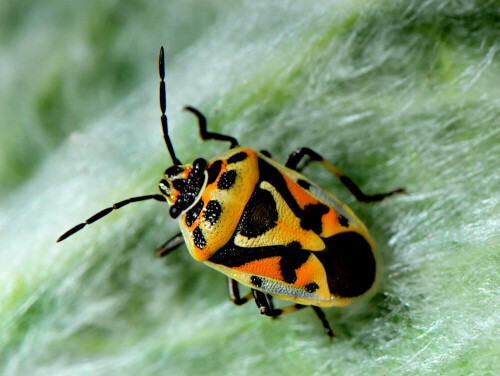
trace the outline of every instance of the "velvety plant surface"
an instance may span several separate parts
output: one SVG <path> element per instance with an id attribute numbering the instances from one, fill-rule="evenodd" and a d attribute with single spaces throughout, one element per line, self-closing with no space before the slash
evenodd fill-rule
<path id="1" fill-rule="evenodd" d="M 495 375 L 500 367 L 500 37 L 500 4 L 496 1 L 399 0 L 389 1 L 241 1 L 217 0 L 44 2 L 21 0 L 0 3 L 0 375 Z M 130 205 L 89 226 L 58 245 L 55 241 L 64 231 L 111 204 L 133 196 L 156 193 L 158 181 L 171 162 L 163 142 L 158 101 L 157 55 L 161 44 L 166 50 L 168 111 L 173 143 L 179 158 L 187 164 L 199 156 L 210 159 L 227 148 L 227 143 L 200 141 L 194 117 L 181 111 L 184 104 L 196 106 L 207 116 L 210 129 L 236 136 L 243 146 L 268 150 L 281 162 L 297 147 L 309 146 L 337 165 L 369 194 L 403 186 L 408 193 L 373 204 L 358 204 L 345 188 L 319 166 L 310 163 L 303 173 L 350 205 L 374 236 L 385 274 L 374 298 L 355 306 L 324 310 L 338 337 L 329 340 L 310 309 L 275 320 L 260 316 L 253 302 L 238 308 L 228 300 L 224 276 L 193 260 L 184 246 L 164 259 L 154 258 L 154 249 L 179 231 L 166 205 L 152 201 Z"/>

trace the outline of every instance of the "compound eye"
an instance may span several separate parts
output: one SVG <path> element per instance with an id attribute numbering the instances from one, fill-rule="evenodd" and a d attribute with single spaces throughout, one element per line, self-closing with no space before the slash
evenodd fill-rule
<path id="1" fill-rule="evenodd" d="M 207 164 L 206 160 L 202 158 L 197 158 L 193 163 L 193 171 L 196 173 L 200 172 L 205 170 Z"/>
<path id="2" fill-rule="evenodd" d="M 176 205 L 174 205 L 170 207 L 169 212 L 170 216 L 174 219 L 178 217 L 180 215 L 181 211 Z"/>

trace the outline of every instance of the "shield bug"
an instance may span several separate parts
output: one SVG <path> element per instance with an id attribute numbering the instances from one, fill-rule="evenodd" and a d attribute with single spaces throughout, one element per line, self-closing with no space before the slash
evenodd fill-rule
<path id="1" fill-rule="evenodd" d="M 118 202 L 94 215 L 61 235 L 57 242 L 65 239 L 113 211 L 133 202 L 153 200 L 169 204 L 171 217 L 179 220 L 181 232 L 170 239 L 156 251 L 160 258 L 185 243 L 192 257 L 227 276 L 229 296 L 236 305 L 242 305 L 253 298 L 261 314 L 274 317 L 310 306 L 321 321 L 327 335 L 331 337 L 335 335 L 320 307 L 344 306 L 364 295 L 374 287 L 377 271 L 374 243 L 365 226 L 350 208 L 300 173 L 297 165 L 306 157 L 311 161 L 318 162 L 344 184 L 358 201 L 367 202 L 379 201 L 394 194 L 405 192 L 402 188 L 374 195 L 365 195 L 351 179 L 313 150 L 305 147 L 298 149 L 291 154 L 284 165 L 279 163 L 266 151 L 259 152 L 240 146 L 234 137 L 207 131 L 206 120 L 202 113 L 193 107 L 184 108 L 196 116 L 202 140 L 218 140 L 230 143 L 230 149 L 209 161 L 199 158 L 190 164 L 184 164 L 177 158 L 168 133 L 168 120 L 166 114 L 164 51 L 162 46 L 159 57 L 161 123 L 165 142 L 173 164 L 166 169 L 159 185 L 160 194 L 140 196 Z M 282 308 L 274 308 L 273 297 L 291 301 L 292 305 Z M 240 296 L 238 284 L 249 286 L 250 292 L 245 296 Z"/>

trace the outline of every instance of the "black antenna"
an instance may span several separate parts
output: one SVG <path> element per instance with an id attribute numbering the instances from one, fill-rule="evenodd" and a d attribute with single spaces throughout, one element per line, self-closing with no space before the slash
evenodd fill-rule
<path id="1" fill-rule="evenodd" d="M 102 210 L 89 218 L 86 221 L 75 226 L 66 232 L 57 239 L 57 242 L 60 242 L 82 229 L 86 226 L 100 219 L 105 216 L 111 212 L 131 203 L 141 201 L 148 200 L 152 199 L 157 201 L 164 202 L 167 200 L 164 196 L 157 194 L 143 196 L 133 197 L 114 204 L 112 206 Z"/>
<path id="2" fill-rule="evenodd" d="M 159 58 L 159 74 L 161 79 L 160 84 L 159 93 L 160 107 L 162 115 L 161 116 L 162 128 L 165 142 L 170 155 L 172 159 L 174 165 L 182 165 L 181 161 L 176 157 L 168 132 L 168 120 L 166 114 L 166 91 L 164 77 L 165 79 L 164 47 L 163 49 L 163 45 L 160 49 Z"/>

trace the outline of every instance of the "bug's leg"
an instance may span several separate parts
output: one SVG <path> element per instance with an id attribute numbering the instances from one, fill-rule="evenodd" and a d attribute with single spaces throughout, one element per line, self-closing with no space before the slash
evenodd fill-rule
<path id="1" fill-rule="evenodd" d="M 112 206 L 102 210 L 89 218 L 85 221 L 75 226 L 66 232 L 57 239 L 57 242 L 61 242 L 70 236 L 84 228 L 85 226 L 90 224 L 100 219 L 105 216 L 111 212 L 131 203 L 141 201 L 153 199 L 162 202 L 167 202 L 164 196 L 157 194 L 152 195 L 140 196 L 127 199 L 114 204 Z"/>
<path id="2" fill-rule="evenodd" d="M 192 113 L 197 117 L 198 121 L 199 129 L 202 140 L 210 140 L 210 139 L 230 142 L 231 144 L 230 149 L 234 148 L 238 145 L 238 141 L 233 137 L 216 133 L 210 132 L 207 131 L 207 124 L 205 116 L 201 112 L 195 108 L 190 106 L 187 106 L 183 109 Z"/>
<path id="3" fill-rule="evenodd" d="M 300 304 L 296 304 L 286 307 L 278 309 L 273 308 L 272 303 L 270 303 L 268 299 L 266 294 L 257 290 L 252 289 L 252 293 L 255 301 L 260 313 L 267 316 L 274 317 L 280 316 L 280 315 L 294 312 L 307 306 L 305 306 Z"/>
<path id="4" fill-rule="evenodd" d="M 170 239 L 166 241 L 163 245 L 156 249 L 155 253 L 157 257 L 163 257 L 167 255 L 171 252 L 178 248 L 178 247 L 184 243 L 184 238 L 181 232 Z"/>
<path id="5" fill-rule="evenodd" d="M 269 304 L 271 310 L 274 310 L 273 297 L 272 295 L 268 294 L 266 294 L 266 297 Z"/>
<path id="6" fill-rule="evenodd" d="M 324 313 L 319 307 L 315 306 L 311 306 L 311 307 L 321 322 L 324 328 L 326 334 L 331 338 L 337 336 L 337 334 L 336 333 L 332 331 L 326 318 Z"/>
<path id="7" fill-rule="evenodd" d="M 238 282 L 228 277 L 227 279 L 229 296 L 233 303 L 237 305 L 241 305 L 245 303 L 250 299 L 252 292 L 249 292 L 246 296 L 242 297 L 240 297 L 239 289 L 238 286 Z"/>
<path id="8" fill-rule="evenodd" d="M 359 202 L 371 202 L 380 201 L 389 196 L 400 193 L 405 193 L 405 189 L 401 188 L 395 189 L 387 192 L 369 195 L 364 194 L 356 184 L 350 178 L 346 176 L 334 165 L 326 160 L 319 154 L 308 148 L 300 148 L 293 152 L 289 157 L 285 165 L 286 167 L 297 170 L 297 166 L 304 156 L 308 156 L 312 160 L 320 163 L 336 177 L 340 180 L 340 182 L 346 186 Z"/>
<path id="9" fill-rule="evenodd" d="M 268 295 L 256 290 L 252 290 L 253 295 L 257 306 L 261 314 L 275 318 L 281 315 L 295 312 L 306 307 L 306 305 L 296 304 L 278 309 L 273 308 L 268 299 Z M 326 334 L 331 338 L 337 335 L 331 330 L 331 329 L 327 320 L 323 312 L 320 308 L 315 306 L 310 306 L 320 320 L 322 324 Z"/>

